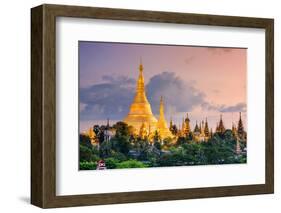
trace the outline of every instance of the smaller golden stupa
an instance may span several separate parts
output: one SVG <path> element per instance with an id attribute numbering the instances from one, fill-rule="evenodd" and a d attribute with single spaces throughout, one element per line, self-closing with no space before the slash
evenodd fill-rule
<path id="1" fill-rule="evenodd" d="M 168 127 L 167 128 L 167 124 L 164 113 L 164 103 L 163 98 L 161 95 L 160 102 L 159 113 L 159 117 L 157 125 L 157 130 L 159 134 L 162 139 L 169 137 L 173 137 L 173 136 Z"/>

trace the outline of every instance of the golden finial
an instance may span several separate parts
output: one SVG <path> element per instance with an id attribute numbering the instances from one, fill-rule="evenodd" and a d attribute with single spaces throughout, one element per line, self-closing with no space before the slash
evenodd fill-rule
<path id="1" fill-rule="evenodd" d="M 142 58 L 143 57 L 140 57 L 140 61 L 139 70 L 142 72 L 143 71 Z"/>

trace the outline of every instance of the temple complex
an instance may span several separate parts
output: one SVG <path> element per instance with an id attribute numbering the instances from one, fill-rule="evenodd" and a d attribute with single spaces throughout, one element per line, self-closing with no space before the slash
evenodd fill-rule
<path id="1" fill-rule="evenodd" d="M 197 123 L 197 120 L 193 131 L 191 130 L 190 121 L 188 114 L 183 118 L 181 126 L 180 125 L 178 129 L 170 120 L 170 127 L 167 126 L 167 122 L 165 118 L 164 107 L 164 100 L 162 95 L 160 99 L 159 115 L 158 119 L 153 115 L 150 104 L 146 96 L 145 85 L 143 73 L 143 66 L 140 62 L 139 69 L 139 75 L 137 81 L 136 90 L 134 98 L 129 110 L 129 112 L 123 121 L 134 128 L 134 133 L 142 138 L 147 138 L 151 139 L 155 135 L 156 130 L 162 140 L 166 138 L 189 137 L 193 138 L 197 142 L 207 141 L 214 135 L 213 131 L 209 127 L 207 118 Z M 240 116 L 237 127 L 233 124 L 232 130 L 233 134 L 237 136 L 241 140 L 246 140 L 246 131 L 245 133 L 240 112 Z M 214 133 L 225 134 L 226 129 L 223 122 L 222 116 L 221 114 Z"/>

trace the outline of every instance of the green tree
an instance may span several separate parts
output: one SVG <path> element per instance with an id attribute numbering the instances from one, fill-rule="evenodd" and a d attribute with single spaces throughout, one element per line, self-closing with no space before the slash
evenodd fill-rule
<path id="1" fill-rule="evenodd" d="M 130 129 L 128 125 L 124 122 L 120 122 L 122 121 L 118 122 L 114 125 L 113 126 L 113 127 L 116 131 L 116 135 L 117 137 L 122 136 L 128 136 L 126 137 L 130 136 Z"/>
<path id="2" fill-rule="evenodd" d="M 87 135 L 80 134 L 79 137 L 80 145 L 90 148 L 92 147 L 92 145 L 90 139 Z"/>
<path id="3" fill-rule="evenodd" d="M 149 154 L 150 152 L 151 146 L 148 141 L 139 139 L 138 141 L 139 145 L 139 150 L 138 150 L 140 154 L 138 158 L 138 160 L 145 161 L 149 160 L 148 159 Z"/>
<path id="4" fill-rule="evenodd" d="M 119 162 L 122 161 L 126 161 L 127 159 L 126 155 L 120 152 L 113 151 L 110 156 L 110 157 L 115 159 L 119 161 Z"/>
<path id="5" fill-rule="evenodd" d="M 90 148 L 86 146 L 80 145 L 79 148 L 79 158 L 80 162 L 88 161 L 88 162 L 92 161 L 96 161 L 99 160 L 99 157 L 96 152 L 95 148 Z"/>
<path id="6" fill-rule="evenodd" d="M 113 127 L 116 131 L 116 133 L 114 137 L 111 140 L 112 145 L 112 149 L 118 152 L 120 152 L 126 155 L 127 155 L 131 147 L 130 139 L 131 140 L 130 128 L 126 123 L 122 122 L 117 122 Z"/>
<path id="7" fill-rule="evenodd" d="M 95 131 L 96 137 L 101 145 L 104 141 L 104 134 L 105 126 L 94 125 L 93 129 L 94 133 Z"/>
<path id="8" fill-rule="evenodd" d="M 235 161 L 235 154 L 236 156 L 235 150 L 234 141 L 229 139 L 227 135 L 221 136 L 217 135 L 210 139 L 209 142 L 204 145 L 204 152 L 207 159 L 207 164 L 219 164 L 234 163 Z"/>
<path id="9" fill-rule="evenodd" d="M 155 133 L 153 137 L 153 143 L 155 147 L 159 150 L 161 150 L 161 139 L 159 134 L 158 131 L 155 131 Z"/>
<path id="10" fill-rule="evenodd" d="M 100 144 L 100 148 L 99 153 L 101 158 L 105 158 L 110 156 L 112 152 L 112 145 L 111 141 L 104 141 L 104 142 Z"/>
<path id="11" fill-rule="evenodd" d="M 161 150 L 161 143 L 157 141 L 155 142 L 154 143 L 154 147 L 158 149 L 159 150 Z"/>
<path id="12" fill-rule="evenodd" d="M 185 137 L 183 137 L 179 136 L 177 140 L 176 144 L 179 146 L 183 145 L 187 143 L 187 139 L 186 141 Z"/>
<path id="13" fill-rule="evenodd" d="M 202 143 L 194 142 L 196 141 L 191 141 L 191 142 L 183 144 L 182 147 L 185 151 L 184 159 L 187 163 L 189 165 L 198 165 L 203 164 L 204 160 L 204 154 L 202 148 Z"/>
<path id="14" fill-rule="evenodd" d="M 170 129 L 170 130 L 173 135 L 177 135 L 178 131 L 178 129 L 176 125 L 172 125 Z"/>
<path id="15" fill-rule="evenodd" d="M 117 136 L 113 137 L 110 141 L 112 145 L 112 150 L 115 150 L 113 151 L 124 153 L 122 154 L 127 155 L 129 151 L 131 146 L 130 142 L 129 137 L 118 135 L 120 136 Z"/>

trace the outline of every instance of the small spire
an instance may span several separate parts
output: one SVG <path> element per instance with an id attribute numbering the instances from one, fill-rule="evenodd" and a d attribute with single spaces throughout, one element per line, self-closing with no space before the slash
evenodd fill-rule
<path id="1" fill-rule="evenodd" d="M 159 111 L 160 115 L 163 114 L 164 116 L 164 107 L 163 96 L 161 96 L 160 99 L 160 106 Z"/>
<path id="2" fill-rule="evenodd" d="M 239 119 L 237 129 L 239 134 L 242 135 L 244 134 L 244 128 L 243 123 L 241 117 L 241 111 L 239 114 Z"/>
<path id="3" fill-rule="evenodd" d="M 217 128 L 217 132 L 222 133 L 226 132 L 225 131 L 225 129 L 222 118 L 222 114 L 220 114 L 220 120 Z"/>
<path id="4" fill-rule="evenodd" d="M 109 127 L 109 118 L 107 118 L 107 127 Z"/>
<path id="5" fill-rule="evenodd" d="M 142 72 L 143 71 L 142 58 L 140 56 L 140 60 L 139 71 Z"/>

